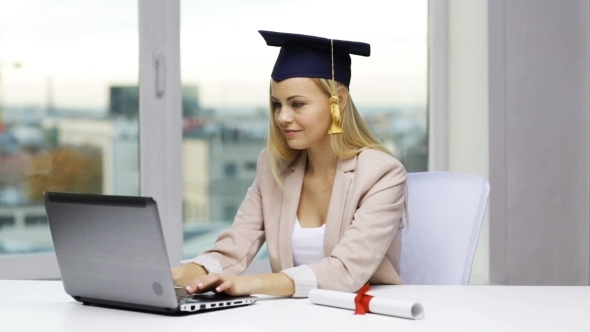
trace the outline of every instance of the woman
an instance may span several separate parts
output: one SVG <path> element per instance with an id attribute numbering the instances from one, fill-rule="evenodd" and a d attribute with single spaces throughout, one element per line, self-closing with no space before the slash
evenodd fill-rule
<path id="1" fill-rule="evenodd" d="M 268 147 L 259 155 L 256 178 L 239 210 L 231 228 L 220 235 L 213 248 L 173 269 L 174 284 L 186 287 L 188 293 L 200 293 L 212 290 L 234 295 L 264 294 L 282 296 L 306 297 L 311 289 L 318 288 L 354 292 L 368 282 L 375 284 L 402 284 L 399 271 L 402 219 L 404 213 L 406 172 L 402 164 L 373 137 L 356 109 L 349 94 L 351 54 L 370 56 L 369 44 L 328 39 L 310 36 L 266 31 L 260 31 L 269 46 L 280 46 L 281 50 L 271 76 L 270 92 L 271 114 Z M 254 258 L 264 241 L 266 241 L 273 274 L 239 276 Z"/>

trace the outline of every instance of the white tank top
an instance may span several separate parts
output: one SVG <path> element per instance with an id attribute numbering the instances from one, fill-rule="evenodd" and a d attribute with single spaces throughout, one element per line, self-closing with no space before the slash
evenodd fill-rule
<path id="1" fill-rule="evenodd" d="M 305 265 L 318 262 L 325 257 L 323 247 L 324 242 L 325 224 L 320 227 L 310 228 L 302 228 L 297 217 L 296 218 L 293 232 L 292 243 L 292 247 L 294 266 Z"/>

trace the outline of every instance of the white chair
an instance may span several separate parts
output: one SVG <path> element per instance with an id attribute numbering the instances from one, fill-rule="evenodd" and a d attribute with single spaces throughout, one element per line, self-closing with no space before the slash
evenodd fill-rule
<path id="1" fill-rule="evenodd" d="M 473 259 L 489 195 L 489 184 L 487 180 L 471 174 L 452 172 L 423 172 L 419 173 L 408 173 L 407 184 L 409 221 L 402 231 L 401 276 L 406 284 L 431 284 L 464 285 L 469 283 Z"/>

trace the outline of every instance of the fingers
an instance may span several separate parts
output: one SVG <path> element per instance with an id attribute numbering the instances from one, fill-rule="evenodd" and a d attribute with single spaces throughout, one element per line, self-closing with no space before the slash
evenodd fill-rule
<path id="1" fill-rule="evenodd" d="M 187 293 L 202 293 L 210 291 L 217 287 L 221 284 L 224 283 L 225 279 L 223 275 L 215 274 L 208 274 L 210 275 L 203 276 L 195 279 L 185 287 Z"/>
<path id="2" fill-rule="evenodd" d="M 226 292 L 230 293 L 230 292 L 234 285 L 234 282 L 231 280 L 226 280 L 223 282 L 218 286 L 215 289 L 216 292 Z"/>
<path id="3" fill-rule="evenodd" d="M 254 280 L 248 276 L 237 276 L 218 274 L 211 274 L 195 278 L 185 287 L 186 292 L 190 294 L 196 293 L 198 294 L 213 291 L 219 293 L 223 292 L 224 293 L 233 296 L 248 295 L 252 294 L 254 285 L 257 279 Z"/>

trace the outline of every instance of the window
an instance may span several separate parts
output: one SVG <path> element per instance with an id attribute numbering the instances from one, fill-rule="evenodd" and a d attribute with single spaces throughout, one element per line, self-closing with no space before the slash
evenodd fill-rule
<path id="1" fill-rule="evenodd" d="M 46 226 L 36 225 L 40 241 L 31 237 L 25 216 L 44 215 L 44 209 L 37 195 L 49 185 L 56 190 L 132 195 L 140 194 L 154 196 L 158 201 L 171 262 L 175 262 L 180 248 L 177 239 L 181 225 L 176 224 L 184 203 L 184 257 L 191 257 L 208 248 L 220 232 L 231 224 L 229 209 L 223 207 L 224 202 L 236 210 L 255 176 L 255 166 L 259 152 L 265 147 L 268 122 L 268 78 L 279 49 L 267 47 L 256 31 L 260 29 L 302 33 L 372 43 L 372 57 L 353 59 L 352 95 L 359 109 L 374 131 L 411 171 L 426 170 L 426 97 L 427 1 L 389 1 L 390 11 L 375 11 L 383 2 L 371 0 L 343 5 L 341 1 L 282 3 L 267 0 L 200 2 L 182 0 L 180 42 L 183 83 L 178 88 L 176 31 L 178 0 L 127 2 L 108 0 L 98 3 L 24 0 L 12 3 L 0 13 L 0 216 L 7 216 L 0 224 L 0 259 L 16 252 L 51 252 L 51 237 Z M 165 93 L 157 98 L 146 94 L 156 92 L 154 59 L 161 51 L 166 57 Z M 326 13 L 334 13 L 334 7 L 355 24 L 326 24 Z M 220 182 L 225 162 L 235 162 L 237 175 L 224 183 Z M 59 170 L 63 172 L 62 182 L 54 183 L 45 180 Z M 177 108 L 182 117 L 182 142 L 178 136 Z M 139 31 L 141 42 L 138 46 L 138 19 L 147 21 Z M 136 115 L 138 97 L 142 99 L 140 120 Z M 176 170 L 179 154 L 182 150 L 182 172 Z M 67 165 L 82 166 L 66 173 Z M 140 129 L 150 131 L 150 135 L 139 135 Z M 182 96 L 180 105 L 176 105 L 176 96 Z M 182 184 L 182 198 L 176 193 Z M 215 45 L 215 51 L 203 45 Z M 267 257 L 263 249 L 258 257 Z"/>
<path id="2" fill-rule="evenodd" d="M 43 215 L 34 215 L 32 216 L 26 216 L 25 219 L 25 226 L 44 226 L 48 224 L 47 216 Z"/>
<path id="3" fill-rule="evenodd" d="M 247 162 L 244 164 L 244 168 L 248 171 L 256 171 L 257 163 L 255 162 Z"/>
<path id="4" fill-rule="evenodd" d="M 236 164 L 232 162 L 229 162 L 224 164 L 224 176 L 227 178 L 232 178 L 236 176 L 237 170 Z"/>
<path id="5" fill-rule="evenodd" d="M 221 0 L 205 4 L 187 0 L 181 2 L 181 56 L 183 85 L 195 86 L 200 110 L 191 114 L 184 114 L 183 147 L 184 161 L 187 155 L 200 156 L 184 167 L 184 201 L 190 204 L 208 206 L 199 220 L 185 215 L 183 226 L 186 234 L 195 227 L 205 228 L 208 224 L 217 226 L 208 228 L 211 233 L 185 236 L 184 258 L 193 257 L 199 241 L 210 243 L 220 230 L 229 227 L 237 209 L 256 175 L 255 171 L 258 154 L 266 145 L 266 132 L 269 120 L 268 99 L 268 88 L 271 70 L 280 49 L 267 46 L 257 30 L 272 30 L 367 42 L 371 44 L 372 55 L 368 58 L 354 56 L 352 63 L 351 94 L 357 107 L 375 134 L 405 165 L 408 171 L 425 171 L 427 167 L 427 34 L 428 14 L 427 1 L 388 1 L 388 10 L 374 10 L 383 6 L 383 1 L 370 0 L 361 2 L 323 1 L 280 2 L 264 0 L 247 1 Z M 195 181 L 196 173 L 200 173 L 200 181 Z M 225 207 L 222 202 L 233 202 Z M 262 251 L 258 257 L 266 257 Z"/>
<path id="6" fill-rule="evenodd" d="M 138 16 L 137 3 L 116 1 L 94 2 L 75 2 L 63 0 L 41 1 L 24 0 L 11 3 L 0 11 L 0 211 L 10 217 L 0 217 L 0 254 L 47 252 L 54 251 L 42 200 L 44 191 L 61 191 L 131 195 L 139 195 L 138 57 Z"/>
<path id="7" fill-rule="evenodd" d="M 0 229 L 3 227 L 15 226 L 15 218 L 11 216 L 0 216 Z"/>

